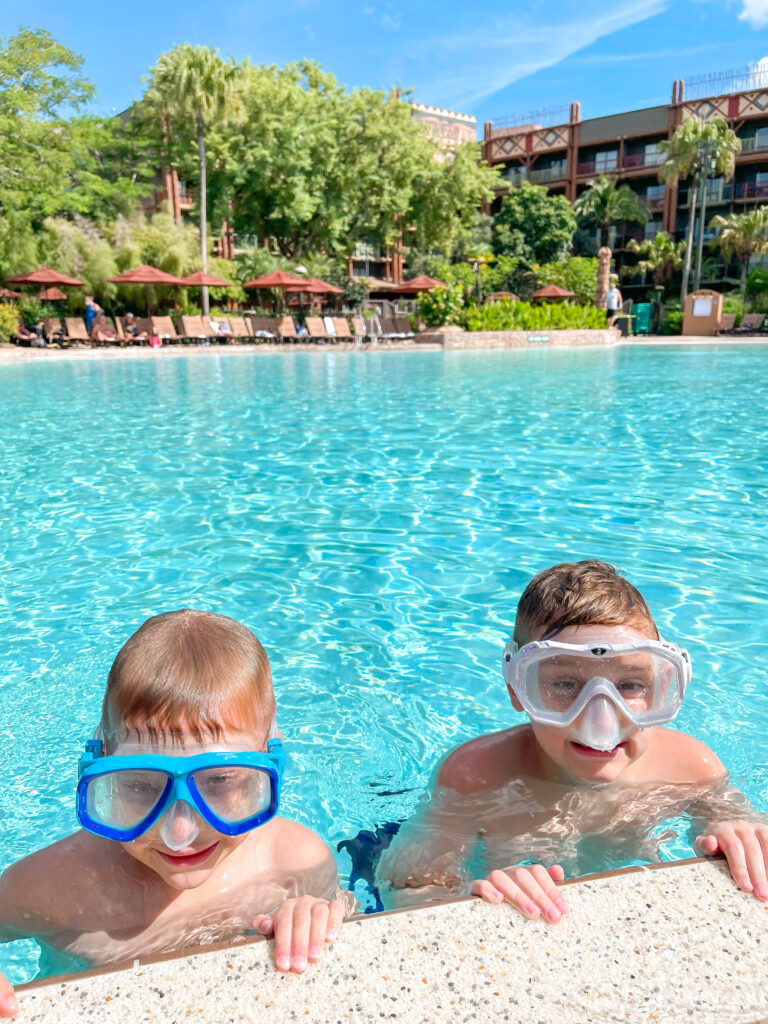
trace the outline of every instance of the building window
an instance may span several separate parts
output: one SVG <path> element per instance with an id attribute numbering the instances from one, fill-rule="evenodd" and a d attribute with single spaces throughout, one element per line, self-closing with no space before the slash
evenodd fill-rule
<path id="1" fill-rule="evenodd" d="M 605 151 L 597 152 L 594 157 L 595 171 L 599 173 L 617 169 L 618 163 L 618 150 Z"/>

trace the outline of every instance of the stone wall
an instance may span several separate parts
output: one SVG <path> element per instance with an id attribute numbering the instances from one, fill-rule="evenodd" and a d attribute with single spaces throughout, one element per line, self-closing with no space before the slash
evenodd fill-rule
<path id="1" fill-rule="evenodd" d="M 445 350 L 526 347 L 566 347 L 592 345 L 613 345 L 621 339 L 618 330 L 610 328 L 585 330 L 513 331 L 489 331 L 467 332 L 459 328 L 441 328 L 433 331 L 423 332 L 416 336 L 416 341 L 421 344 L 440 344 Z"/>

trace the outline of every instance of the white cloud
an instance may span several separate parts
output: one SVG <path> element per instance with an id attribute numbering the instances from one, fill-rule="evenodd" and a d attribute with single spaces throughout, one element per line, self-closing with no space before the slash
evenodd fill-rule
<path id="1" fill-rule="evenodd" d="M 690 56 L 712 51 L 717 48 L 714 43 L 686 49 L 658 50 L 639 53 L 620 53 L 587 55 L 574 59 L 579 63 L 586 64 L 605 65 L 638 61 L 655 60 L 660 58 Z"/>
<path id="2" fill-rule="evenodd" d="M 421 101 L 459 108 L 470 108 L 479 101 L 536 72 L 553 65 L 602 38 L 662 13 L 668 7 L 668 0 L 623 0 L 596 14 L 586 13 L 580 0 L 571 0 L 561 5 L 562 15 L 535 21 L 523 14 L 519 5 L 514 14 L 505 18 L 479 19 L 481 25 L 469 31 L 422 41 L 420 49 L 407 54 L 415 64 L 425 55 L 428 59 L 428 70 L 421 76 L 408 69 L 410 80 L 421 78 L 418 95 Z M 768 0 L 744 0 L 744 2 L 768 5 Z"/>
<path id="3" fill-rule="evenodd" d="M 743 4 L 743 9 L 739 16 L 739 19 L 747 22 L 755 29 L 760 29 L 768 26 L 768 0 L 742 0 Z"/>

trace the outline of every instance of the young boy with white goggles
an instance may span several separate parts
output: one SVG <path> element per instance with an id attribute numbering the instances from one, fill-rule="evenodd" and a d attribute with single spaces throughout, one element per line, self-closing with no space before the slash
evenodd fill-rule
<path id="1" fill-rule="evenodd" d="M 223 616 L 184 609 L 152 617 L 124 644 L 109 673 L 99 729 L 81 756 L 75 805 L 82 830 L 15 863 L 0 878 L 0 942 L 30 936 L 80 961 L 99 965 L 191 946 L 231 940 L 253 932 L 274 936 L 277 969 L 300 972 L 320 958 L 325 944 L 336 937 L 351 901 L 338 888 L 335 860 L 320 838 L 304 827 L 277 816 L 285 756 L 275 724 L 275 705 L 268 659 L 262 645 L 247 628 Z M 10 985 L 0 975 L 0 1016 L 13 1016 L 19 1008 Z"/>
<path id="2" fill-rule="evenodd" d="M 559 863 L 547 868 L 540 862 L 562 860 L 575 875 L 659 856 L 657 833 L 669 819 L 686 815 L 703 829 L 695 842 L 701 854 L 724 854 L 737 885 L 768 901 L 768 824 L 728 782 L 726 771 L 712 751 L 692 737 L 663 727 L 676 717 L 692 675 L 688 652 L 660 639 L 646 602 L 635 588 L 606 563 L 587 561 L 554 566 L 532 579 L 518 605 L 514 633 L 502 656 L 503 672 L 514 708 L 527 713 L 531 723 L 472 740 L 450 752 L 438 770 L 436 789 L 422 814 L 406 824 L 379 862 L 378 881 L 383 900 L 402 906 L 424 898 L 435 887 L 459 890 L 471 880 L 478 853 L 488 875 L 470 882 L 469 891 L 491 902 L 508 901 L 528 917 L 557 922 L 569 909 L 556 883 L 565 877 Z M 615 861 L 594 864 L 594 859 L 611 855 Z"/>

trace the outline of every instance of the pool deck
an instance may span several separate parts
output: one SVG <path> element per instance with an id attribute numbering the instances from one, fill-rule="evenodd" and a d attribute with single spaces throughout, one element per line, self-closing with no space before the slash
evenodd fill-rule
<path id="1" fill-rule="evenodd" d="M 74 345 L 67 349 L 50 348 L 36 349 L 0 343 L 0 365 L 68 360 L 159 359 L 182 357 L 204 358 L 214 356 L 266 355 L 276 353 L 312 352 L 317 354 L 346 353 L 361 355 L 370 353 L 444 351 L 444 347 L 438 343 L 401 342 L 359 345 L 342 342 L 331 344 L 265 344 L 239 343 L 235 345 L 167 345 L 157 350 L 144 346 L 93 348 L 88 345 Z M 545 346 L 531 346 L 537 348 L 568 349 L 632 347 L 643 345 L 713 345 L 729 347 L 747 345 L 768 345 L 768 336 L 749 337 L 711 336 L 651 336 L 641 338 L 617 339 L 609 345 L 590 346 L 584 345 L 576 346 L 552 344 Z M 486 351 L 481 346 L 465 351 Z M 488 350 L 500 351 L 499 347 L 489 346 Z"/>
<path id="2" fill-rule="evenodd" d="M 558 925 L 527 921 L 511 908 L 465 899 L 419 909 L 351 920 L 323 962 L 301 975 L 277 975 L 271 963 L 271 944 L 259 939 L 232 948 L 211 947 L 192 956 L 173 955 L 101 971 L 33 983 L 19 988 L 20 1020 L 34 1024 L 173 1022 L 200 1020 L 206 1024 L 305 1021 L 318 1024 L 400 1021 L 409 1024 L 459 1024 L 494 1020 L 525 1024 L 764 1024 L 768 1019 L 768 906 L 735 888 L 722 861 L 693 860 L 591 876 L 565 883 L 571 913 Z"/>

